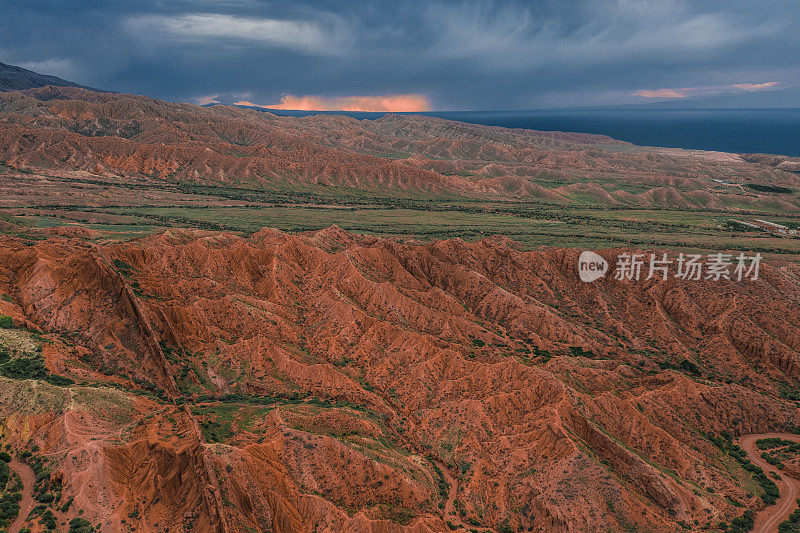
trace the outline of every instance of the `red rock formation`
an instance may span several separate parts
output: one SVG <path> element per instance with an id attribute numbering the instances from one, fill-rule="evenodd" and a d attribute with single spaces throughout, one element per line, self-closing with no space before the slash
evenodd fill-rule
<path id="1" fill-rule="evenodd" d="M 460 123 L 431 117 L 387 115 L 375 120 L 358 120 L 343 116 L 283 117 L 249 109 L 223 106 L 205 107 L 164 102 L 140 96 L 93 92 L 73 87 L 43 87 L 20 92 L 0 93 L 0 163 L 23 169 L 83 171 L 102 176 L 122 176 L 129 179 L 280 188 L 287 184 L 328 185 L 402 191 L 455 191 L 486 195 L 534 197 L 556 202 L 591 199 L 595 203 L 622 206 L 698 207 L 728 209 L 741 205 L 770 205 L 777 200 L 787 208 L 798 208 L 792 196 L 765 198 L 740 186 L 720 188 L 720 180 L 733 183 L 752 182 L 798 188 L 800 177 L 776 169 L 792 169 L 771 159 L 710 152 L 641 148 L 600 135 L 508 129 Z"/>
<path id="2" fill-rule="evenodd" d="M 779 387 L 798 383 L 797 360 L 800 341 L 793 325 L 800 316 L 800 289 L 795 265 L 765 265 L 759 281 L 729 282 L 668 280 L 579 282 L 576 271 L 577 250 L 520 251 L 510 240 L 496 237 L 473 243 L 456 240 L 417 244 L 360 236 L 333 228 L 301 236 L 265 229 L 246 238 L 223 233 L 174 230 L 122 244 L 100 245 L 56 236 L 29 246 L 14 238 L 0 239 L 0 291 L 15 301 L 2 304 L 15 318 L 38 326 L 52 342 L 43 351 L 50 370 L 80 381 L 68 389 L 9 379 L 0 400 L 6 436 L 18 450 L 35 444 L 56 460 L 56 469 L 80 510 L 120 531 L 127 522 L 140 530 L 173 530 L 184 524 L 196 530 L 355 531 L 446 531 L 442 510 L 448 502 L 463 523 L 495 528 L 584 531 L 636 527 L 672 531 L 678 520 L 714 525 L 741 513 L 727 498 L 757 506 L 760 499 L 742 489 L 743 472 L 723 465 L 720 452 L 704 434 L 782 431 L 800 422 L 795 405 L 778 397 Z M 163 398 L 139 399 L 130 392 L 94 387 L 87 380 L 100 380 L 123 388 L 163 390 Z M 675 370 L 684 359 L 696 364 L 697 374 Z M 448 500 L 450 475 L 457 487 L 455 500 Z M 617 251 L 602 252 L 612 262 Z M 48 399 L 31 403 L 35 393 Z"/>

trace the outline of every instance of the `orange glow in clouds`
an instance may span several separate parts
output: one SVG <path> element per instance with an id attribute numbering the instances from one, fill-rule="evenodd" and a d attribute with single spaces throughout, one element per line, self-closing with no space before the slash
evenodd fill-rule
<path id="1" fill-rule="evenodd" d="M 640 96 L 647 98 L 684 98 L 688 96 L 687 89 L 660 89 L 656 90 L 642 90 L 634 94 Z"/>
<path id="2" fill-rule="evenodd" d="M 751 91 L 756 91 L 765 89 L 773 87 L 780 82 L 773 81 L 772 82 L 758 83 L 752 83 L 736 84 L 733 86 L 740 90 Z"/>
<path id="3" fill-rule="evenodd" d="M 641 90 L 633 94 L 646 98 L 686 98 L 691 96 L 708 95 L 712 95 L 740 91 L 752 92 L 766 90 L 776 86 L 780 82 L 773 81 L 760 83 L 745 83 L 724 85 L 704 86 L 680 88 L 667 88 L 651 90 Z"/>
<path id="4" fill-rule="evenodd" d="M 324 97 L 308 96 L 301 97 L 290 95 L 283 96 L 279 104 L 265 105 L 257 104 L 247 101 L 238 101 L 236 105 L 254 106 L 269 109 L 312 111 L 346 111 L 369 112 L 418 112 L 431 110 L 431 104 L 425 96 L 416 94 L 406 94 L 404 95 L 369 96 Z"/>

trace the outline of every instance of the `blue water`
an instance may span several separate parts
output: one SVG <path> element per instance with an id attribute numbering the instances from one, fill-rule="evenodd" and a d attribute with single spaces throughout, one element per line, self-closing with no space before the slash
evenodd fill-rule
<path id="1" fill-rule="evenodd" d="M 604 134 L 614 138 L 645 146 L 678 147 L 741 153 L 767 153 L 800 156 L 800 109 L 702 109 L 698 110 L 662 109 L 598 109 L 592 110 L 519 111 L 482 112 L 478 111 L 429 112 L 420 114 L 471 123 L 512 128 Z M 383 113 L 369 113 L 337 112 L 361 119 L 379 117 Z M 293 112 L 281 111 L 277 114 L 300 116 L 321 113 L 317 112 Z"/>

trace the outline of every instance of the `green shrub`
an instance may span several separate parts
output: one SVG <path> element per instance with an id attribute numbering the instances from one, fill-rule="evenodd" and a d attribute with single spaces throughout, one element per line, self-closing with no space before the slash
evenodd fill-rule
<path id="1" fill-rule="evenodd" d="M 14 323 L 12 317 L 5 315 L 0 315 L 0 328 L 9 329 L 14 327 Z"/>
<path id="2" fill-rule="evenodd" d="M 0 365 L 0 374 L 8 378 L 15 379 L 37 379 L 46 381 L 54 385 L 61 386 L 67 386 L 73 384 L 74 380 L 65 377 L 50 375 L 44 363 L 43 359 L 39 356 L 32 357 L 24 356 L 6 362 Z"/>
<path id="3" fill-rule="evenodd" d="M 69 523 L 69 533 L 93 533 L 95 530 L 91 523 L 87 520 L 83 518 L 73 518 Z"/>
<path id="4" fill-rule="evenodd" d="M 61 513 L 67 513 L 69 510 L 74 500 L 75 499 L 71 497 L 68 501 L 63 504 L 59 509 Z"/>
<path id="5" fill-rule="evenodd" d="M 782 462 L 776 457 L 766 452 L 762 452 L 761 457 L 768 463 L 779 468 L 782 468 L 783 466 Z"/>
<path id="6" fill-rule="evenodd" d="M 0 491 L 4 491 L 10 477 L 10 470 L 6 462 L 0 461 Z"/>
<path id="7" fill-rule="evenodd" d="M 795 401 L 800 401 L 800 390 L 784 385 L 779 389 L 779 394 L 781 398 L 790 400 Z"/>
<path id="8" fill-rule="evenodd" d="M 790 188 L 778 186 L 754 183 L 748 183 L 744 185 L 748 186 L 747 187 L 760 192 L 774 193 L 781 194 L 790 194 L 794 191 Z"/>
<path id="9" fill-rule="evenodd" d="M 49 375 L 43 380 L 53 385 L 63 387 L 71 385 L 75 383 L 73 379 L 61 376 L 53 375 Z"/>
<path id="10" fill-rule="evenodd" d="M 684 371 L 698 376 L 702 374 L 699 369 L 694 362 L 690 361 L 686 359 L 684 359 L 679 363 L 679 367 Z"/>
<path id="11" fill-rule="evenodd" d="M 124 261 L 119 259 L 114 259 L 113 264 L 116 269 L 125 277 L 130 277 L 132 269 L 131 265 Z"/>
<path id="12" fill-rule="evenodd" d="M 31 357 L 19 357 L 4 364 L 0 369 L 0 373 L 6 377 L 14 379 L 41 379 L 48 375 L 47 370 L 43 363 L 40 359 Z"/>
<path id="13" fill-rule="evenodd" d="M 578 357 L 594 358 L 597 356 L 593 352 L 589 350 L 585 350 L 579 346 L 570 346 L 569 349 L 573 356 Z"/>
<path id="14" fill-rule="evenodd" d="M 762 450 L 771 449 L 791 445 L 795 442 L 776 437 L 767 438 L 759 439 L 756 442 L 757 447 Z"/>
<path id="15" fill-rule="evenodd" d="M 794 533 L 800 530 L 800 497 L 797 501 L 798 508 L 783 522 L 779 525 L 778 530 L 779 533 Z"/>
<path id="16" fill-rule="evenodd" d="M 39 496 L 35 499 L 41 503 L 45 503 L 46 504 L 51 503 L 55 500 L 55 496 L 51 493 L 48 492 Z"/>
<path id="17" fill-rule="evenodd" d="M 498 527 L 498 531 L 501 533 L 514 533 L 514 529 L 509 525 L 508 520 L 509 519 L 505 519 Z"/>
<path id="18" fill-rule="evenodd" d="M 49 530 L 55 530 L 57 526 L 57 521 L 54 515 L 50 509 L 43 510 L 39 523 Z"/>
<path id="19" fill-rule="evenodd" d="M 0 499 L 0 527 L 6 528 L 4 527 L 16 519 L 20 508 L 19 503 L 23 496 L 18 492 L 8 493 L 7 491 Z"/>
<path id="20" fill-rule="evenodd" d="M 663 370 L 678 370 L 697 376 L 701 376 L 700 370 L 695 363 L 687 359 L 682 359 L 677 365 L 669 361 L 662 361 L 658 362 L 659 367 Z"/>
<path id="21" fill-rule="evenodd" d="M 754 514 L 752 510 L 748 510 L 740 517 L 734 518 L 731 522 L 730 528 L 728 530 L 729 532 L 734 533 L 742 533 L 749 532 L 753 527 L 755 518 Z"/>

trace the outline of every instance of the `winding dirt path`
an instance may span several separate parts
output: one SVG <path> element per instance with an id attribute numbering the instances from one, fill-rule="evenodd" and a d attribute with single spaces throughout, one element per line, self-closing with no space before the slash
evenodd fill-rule
<path id="1" fill-rule="evenodd" d="M 464 524 L 454 506 L 454 502 L 458 494 L 458 481 L 453 476 L 445 465 L 438 461 L 433 461 L 441 471 L 450 488 L 447 500 L 443 511 L 445 519 L 455 526 L 468 530 L 493 533 L 496 531 L 492 528 L 478 527 Z"/>
<path id="2" fill-rule="evenodd" d="M 18 533 L 24 524 L 30 512 L 36 504 L 36 502 L 33 497 L 33 489 L 35 482 L 35 476 L 33 471 L 28 465 L 21 462 L 14 457 L 8 466 L 19 475 L 23 484 L 22 499 L 20 502 L 20 508 L 18 517 L 9 527 L 9 533 Z"/>
<path id="3" fill-rule="evenodd" d="M 442 473 L 449 486 L 449 494 L 443 511 L 444 513 L 445 519 L 450 521 L 455 525 L 459 525 L 463 526 L 461 519 L 454 510 L 454 501 L 457 496 L 458 486 L 457 482 L 450 473 L 446 466 L 442 463 L 436 460 L 435 463 Z"/>
<path id="4" fill-rule="evenodd" d="M 787 519 L 791 513 L 795 510 L 797 497 L 800 492 L 800 481 L 786 475 L 765 461 L 761 456 L 761 452 L 756 445 L 757 440 L 765 438 L 776 437 L 800 443 L 800 435 L 769 433 L 767 434 L 754 434 L 741 436 L 738 440 L 740 445 L 746 452 L 750 460 L 768 473 L 775 472 L 780 475 L 779 487 L 780 491 L 780 496 L 776 503 L 759 512 L 752 531 L 756 533 L 773 533 L 777 532 L 779 524 Z"/>

